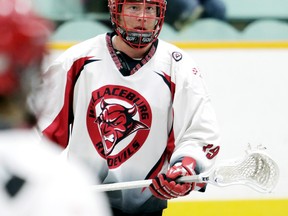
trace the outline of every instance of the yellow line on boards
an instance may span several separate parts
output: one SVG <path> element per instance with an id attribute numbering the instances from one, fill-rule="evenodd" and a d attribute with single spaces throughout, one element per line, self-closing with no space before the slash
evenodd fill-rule
<path id="1" fill-rule="evenodd" d="M 202 41 L 196 42 L 171 41 L 171 43 L 177 46 L 182 49 L 288 49 L 288 41 L 226 41 L 216 42 L 208 41 L 206 42 Z M 58 41 L 60 42 L 50 42 L 48 43 L 48 47 L 49 49 L 58 50 L 65 50 L 79 42 L 75 41 L 62 41 L 64 42 Z"/>
<path id="2" fill-rule="evenodd" d="M 164 212 L 163 216 L 195 216 L 199 215 L 204 216 L 257 216 L 269 216 L 273 215 L 282 216 L 288 216 L 288 199 L 278 200 L 272 200 L 251 200 L 213 201 L 188 201 L 182 202 L 172 201 L 168 202 L 168 208 Z"/>
<path id="3" fill-rule="evenodd" d="M 215 42 L 209 41 L 205 42 L 202 41 L 198 42 L 171 42 L 180 48 L 185 49 L 287 49 L 288 47 L 288 41 L 270 41 L 231 41 Z"/>
<path id="4" fill-rule="evenodd" d="M 63 50 L 63 51 L 80 42 L 76 41 L 69 41 L 69 42 L 64 41 L 62 42 L 50 42 L 47 44 L 49 49 L 56 50 Z"/>

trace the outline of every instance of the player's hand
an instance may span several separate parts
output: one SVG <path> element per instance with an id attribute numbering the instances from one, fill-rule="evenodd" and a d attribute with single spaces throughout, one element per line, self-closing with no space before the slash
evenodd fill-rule
<path id="1" fill-rule="evenodd" d="M 181 162 L 177 163 L 168 170 L 166 174 L 159 174 L 156 178 L 152 180 L 152 184 L 150 184 L 149 188 L 153 195 L 158 198 L 161 199 L 165 200 L 179 197 L 180 196 L 184 196 L 190 193 L 195 187 L 195 183 L 176 183 L 178 182 L 174 181 L 182 176 L 192 175 L 196 175 L 194 170 L 196 166 L 196 162 L 193 158 L 189 157 L 184 157 Z"/>

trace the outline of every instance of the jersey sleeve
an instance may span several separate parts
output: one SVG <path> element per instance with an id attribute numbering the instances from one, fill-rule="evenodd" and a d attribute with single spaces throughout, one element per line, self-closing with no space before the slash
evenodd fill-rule
<path id="1" fill-rule="evenodd" d="M 73 101 L 74 87 L 78 77 L 81 72 L 86 61 L 90 57 L 69 58 L 69 52 L 66 52 L 57 59 L 50 66 L 43 74 L 42 81 L 36 101 L 36 112 L 39 117 L 38 124 L 39 128 L 43 134 L 51 140 L 64 148 L 67 147 L 68 143 L 71 125 L 74 119 L 73 112 Z"/>
<path id="2" fill-rule="evenodd" d="M 214 110 L 203 78 L 197 66 L 190 58 L 189 54 L 185 54 L 180 61 L 174 63 L 175 92 L 173 104 L 174 120 L 173 125 L 175 140 L 175 148 L 173 154 L 172 154 L 170 163 L 172 164 L 179 160 L 183 157 L 188 156 L 193 157 L 197 162 L 197 168 L 199 172 L 203 172 L 210 168 L 215 162 L 216 157 L 219 151 L 219 130 Z"/>
<path id="3" fill-rule="evenodd" d="M 70 84 L 67 78 L 67 69 L 65 69 L 62 62 L 56 60 L 48 69 L 48 70 L 43 73 L 42 82 L 40 86 L 40 92 L 37 97 L 37 110 L 39 117 L 38 122 L 38 126 L 41 132 L 47 137 L 54 142 L 65 148 L 67 146 L 69 134 L 69 124 L 72 122 L 69 118 L 71 115 L 69 108 L 69 104 L 71 103 L 71 94 L 68 90 Z"/>

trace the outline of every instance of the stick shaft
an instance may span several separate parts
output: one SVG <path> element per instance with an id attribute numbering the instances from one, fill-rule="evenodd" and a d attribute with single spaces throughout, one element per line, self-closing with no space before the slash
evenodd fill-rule
<path id="1" fill-rule="evenodd" d="M 92 190 L 97 192 L 106 191 L 112 191 L 116 190 L 131 189 L 135 188 L 148 187 L 152 182 L 152 180 L 150 179 L 146 180 L 143 180 L 127 182 L 113 183 L 108 184 L 96 185 L 92 186 Z"/>
<path id="2" fill-rule="evenodd" d="M 130 189 L 148 187 L 152 182 L 151 178 L 147 180 L 142 180 L 126 182 L 114 183 L 108 184 L 96 185 L 92 186 L 92 190 L 96 192 L 111 191 L 127 189 Z M 196 176 L 188 176 L 182 177 L 177 180 L 177 182 L 203 182 L 200 177 L 195 175 Z"/>

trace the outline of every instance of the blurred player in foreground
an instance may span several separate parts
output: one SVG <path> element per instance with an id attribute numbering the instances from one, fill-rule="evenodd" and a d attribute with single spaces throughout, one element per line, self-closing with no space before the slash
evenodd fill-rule
<path id="1" fill-rule="evenodd" d="M 108 0 L 109 9 L 114 30 L 113 32 L 97 36 L 74 46 L 56 59 L 45 73 L 41 88 L 42 92 L 38 102 L 46 105 L 38 124 L 44 135 L 63 147 L 68 147 L 68 159 L 73 160 L 76 154 L 88 162 L 93 167 L 94 172 L 103 184 L 148 179 L 153 179 L 153 183 L 147 188 L 107 192 L 114 215 L 147 215 L 160 216 L 167 205 L 167 200 L 187 195 L 192 191 L 205 191 L 205 184 L 187 183 L 176 183 L 176 179 L 181 176 L 194 175 L 207 170 L 213 165 L 220 148 L 219 143 L 218 129 L 214 112 L 201 74 L 195 63 L 188 54 L 173 45 L 158 39 L 164 20 L 166 5 L 166 0 Z"/>
<path id="2" fill-rule="evenodd" d="M 92 183 L 90 174 L 80 164 L 68 165 L 60 156 L 60 148 L 54 144 L 47 142 L 39 143 L 39 135 L 32 128 L 35 123 L 35 119 L 29 112 L 26 105 L 26 97 L 31 88 L 31 83 L 36 81 L 39 75 L 41 62 L 45 49 L 45 45 L 51 29 L 49 23 L 34 15 L 27 5 L 27 1 L 0 0 L 0 216 L 98 216 L 110 216 L 109 208 L 105 199 L 102 194 L 94 194 L 86 187 Z"/>

